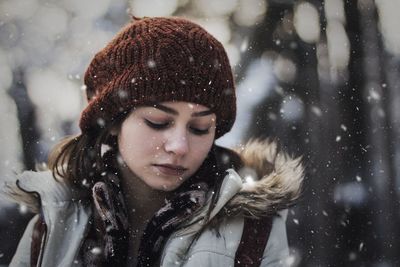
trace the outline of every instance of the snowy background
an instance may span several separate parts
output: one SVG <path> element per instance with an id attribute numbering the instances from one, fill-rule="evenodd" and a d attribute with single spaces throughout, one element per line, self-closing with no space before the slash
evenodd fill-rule
<path id="1" fill-rule="evenodd" d="M 63 135 L 79 133 L 78 118 L 86 103 L 82 76 L 94 53 L 103 47 L 131 16 L 182 16 L 193 20 L 202 25 L 224 44 L 235 72 L 238 100 L 238 117 L 232 132 L 221 138 L 218 143 L 227 146 L 237 145 L 252 137 L 278 137 L 286 150 L 295 155 L 303 155 L 307 168 L 306 186 L 300 205 L 290 210 L 288 221 L 288 231 L 292 257 L 288 261 L 294 266 L 398 266 L 400 262 L 400 206 L 400 26 L 400 0 L 313 0 L 305 1 L 283 0 L 90 0 L 0 0 L 0 177 L 2 181 L 13 179 L 14 174 L 46 162 L 49 150 Z M 26 223 L 32 215 L 23 207 L 16 207 L 1 198 L 0 203 L 0 264 L 7 264 Z"/>

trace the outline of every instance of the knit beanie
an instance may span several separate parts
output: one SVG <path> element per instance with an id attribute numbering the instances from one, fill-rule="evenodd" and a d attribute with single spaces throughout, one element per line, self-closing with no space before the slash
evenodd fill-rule
<path id="1" fill-rule="evenodd" d="M 80 120 L 80 127 L 83 133 L 93 133 L 124 117 L 135 107 L 167 101 L 184 101 L 204 105 L 213 111 L 217 116 L 216 138 L 220 137 L 231 129 L 236 116 L 236 101 L 235 88 L 232 72 L 227 55 L 221 43 L 200 26 L 185 19 L 156 17 L 152 18 L 135 19 L 123 28 L 106 47 L 96 54 L 86 71 L 84 79 L 86 90 L 88 105 L 82 112 Z"/>

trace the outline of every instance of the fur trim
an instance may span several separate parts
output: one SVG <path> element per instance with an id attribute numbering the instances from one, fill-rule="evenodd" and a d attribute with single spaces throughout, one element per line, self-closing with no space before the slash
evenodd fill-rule
<path id="1" fill-rule="evenodd" d="M 15 182 L 5 182 L 3 188 L 2 195 L 3 195 L 11 201 L 14 202 L 18 203 L 20 205 L 25 205 L 30 211 L 34 213 L 38 213 L 40 208 L 40 201 L 38 195 L 34 193 L 27 192 L 20 188 L 18 184 L 18 180 Z"/>
<path id="2" fill-rule="evenodd" d="M 247 217 L 255 217 L 270 216 L 280 210 L 285 209 L 293 205 L 300 195 L 304 176 L 304 168 L 301 162 L 301 157 L 293 158 L 279 149 L 277 142 L 272 141 L 268 140 L 251 140 L 244 146 L 235 150 L 241 157 L 245 167 L 239 170 L 239 174 L 244 180 L 243 189 L 229 201 L 225 208 L 226 214 L 231 215 L 242 214 Z"/>

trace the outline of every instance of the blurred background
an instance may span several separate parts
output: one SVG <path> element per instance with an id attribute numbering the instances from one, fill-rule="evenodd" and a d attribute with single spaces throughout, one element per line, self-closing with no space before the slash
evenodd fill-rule
<path id="1" fill-rule="evenodd" d="M 228 53 L 235 74 L 238 98 L 238 119 L 231 133 L 218 140 L 219 144 L 227 146 L 239 145 L 251 137 L 276 137 L 288 152 L 296 156 L 303 155 L 307 170 L 303 197 L 299 205 L 290 210 L 287 224 L 291 255 L 287 262 L 292 266 L 400 266 L 400 211 L 399 207 L 400 187 L 400 57 L 400 0 L 392 0 L 199 0 L 0 0 L 0 180 L 5 181 L 13 179 L 14 174 L 46 162 L 49 150 L 65 135 L 79 133 L 78 118 L 86 103 L 82 76 L 90 60 L 132 16 L 182 16 L 193 20 L 204 27 L 223 43 Z M 31 216 L 26 207 L 13 205 L 4 199 L 0 199 L 0 265 L 7 265 L 27 222 Z"/>

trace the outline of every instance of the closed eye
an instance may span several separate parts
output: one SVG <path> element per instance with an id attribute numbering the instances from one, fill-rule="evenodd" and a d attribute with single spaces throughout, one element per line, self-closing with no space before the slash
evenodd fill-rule
<path id="1" fill-rule="evenodd" d="M 159 123 L 153 122 L 147 119 L 144 119 L 144 122 L 151 128 L 155 130 L 162 130 L 167 128 L 170 126 L 171 122 Z M 210 128 L 205 129 L 201 129 L 194 127 L 189 127 L 189 130 L 194 134 L 199 136 L 208 134 Z"/>
<path id="2" fill-rule="evenodd" d="M 209 129 L 200 129 L 192 127 L 190 127 L 190 130 L 193 134 L 198 135 L 205 135 L 209 133 Z"/>
<path id="3" fill-rule="evenodd" d="M 167 128 L 170 123 L 171 122 L 160 123 L 156 123 L 146 119 L 144 119 L 144 122 L 151 128 L 157 130 L 161 130 Z"/>

